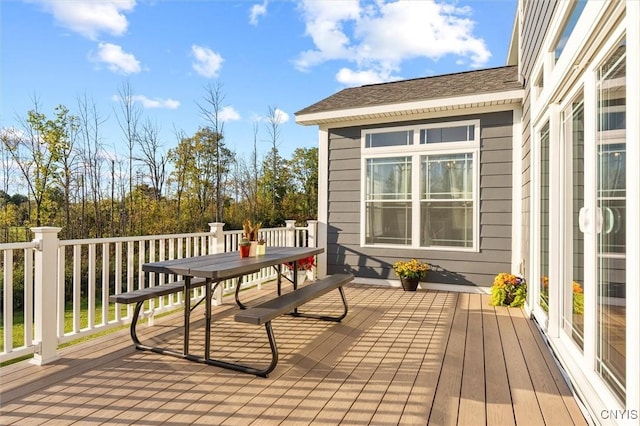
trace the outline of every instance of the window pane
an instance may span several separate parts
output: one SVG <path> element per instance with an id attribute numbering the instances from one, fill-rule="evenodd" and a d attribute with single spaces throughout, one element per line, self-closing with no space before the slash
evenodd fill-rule
<path id="1" fill-rule="evenodd" d="M 464 153 L 462 154 L 449 154 L 425 156 L 421 157 L 421 229 L 420 246 L 473 247 L 473 219 L 474 215 L 473 188 L 473 153 Z"/>
<path id="2" fill-rule="evenodd" d="M 366 202 L 366 233 L 365 238 L 366 244 L 392 244 L 411 245 L 411 227 L 412 217 L 411 202 Z"/>
<path id="3" fill-rule="evenodd" d="M 574 4 L 569 18 L 565 24 L 560 37 L 558 40 L 554 49 L 554 56 L 556 61 L 558 60 L 561 54 L 564 49 L 569 38 L 580 16 L 583 11 L 586 4 L 587 0 L 577 0 Z"/>
<path id="4" fill-rule="evenodd" d="M 464 199 L 471 200 L 473 197 L 473 157 L 471 153 L 442 155 L 423 156 L 421 163 L 422 167 L 421 171 L 423 177 L 421 191 L 421 199 L 429 200 L 438 199 Z"/>
<path id="5" fill-rule="evenodd" d="M 584 108 L 583 99 L 580 95 L 563 113 L 563 131 L 565 143 L 568 149 L 570 174 L 572 190 L 572 195 L 565 200 L 567 209 L 571 214 L 568 225 L 571 230 L 572 243 L 567 246 L 569 252 L 567 258 L 568 265 L 563 287 L 563 328 L 581 350 L 584 346 L 584 235 L 579 228 L 579 211 L 585 205 L 584 192 Z"/>
<path id="6" fill-rule="evenodd" d="M 473 247 L 473 203 L 465 201 L 461 202 L 452 201 L 436 202 L 429 202 L 423 201 L 421 204 L 421 237 L 420 246 L 427 246 L 468 247 Z"/>
<path id="7" fill-rule="evenodd" d="M 365 144 L 366 148 L 409 145 L 413 144 L 413 130 L 406 131 L 401 131 L 378 133 L 370 133 L 365 135 Z"/>
<path id="8" fill-rule="evenodd" d="M 547 123 L 542 130 L 540 134 L 540 200 L 539 211 L 540 225 L 539 272 L 540 276 L 539 291 L 540 296 L 538 302 L 542 309 L 548 313 L 549 293 L 549 244 L 550 240 L 549 231 L 549 190 L 550 186 L 549 177 L 550 146 L 549 129 L 549 124 Z"/>
<path id="9" fill-rule="evenodd" d="M 624 401 L 626 390 L 626 213 L 626 118 L 626 46 L 624 40 L 619 47 L 599 69 L 598 82 L 598 122 L 597 143 L 597 200 L 598 214 L 601 219 L 601 228 L 597 235 L 597 249 L 596 277 L 597 281 L 596 310 L 597 371 L 610 388 Z"/>
<path id="10" fill-rule="evenodd" d="M 439 128 L 423 129 L 420 132 L 420 144 L 432 143 L 453 142 L 461 142 L 474 140 L 475 136 L 475 125 L 470 125 L 468 126 L 446 127 Z"/>
<path id="11" fill-rule="evenodd" d="M 411 199 L 411 157 L 396 157 L 394 158 L 376 158 L 367 160 L 367 180 L 365 200 L 407 200 Z"/>

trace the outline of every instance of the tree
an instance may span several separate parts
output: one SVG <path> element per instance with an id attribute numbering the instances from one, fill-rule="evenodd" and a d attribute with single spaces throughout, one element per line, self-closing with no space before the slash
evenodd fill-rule
<path id="1" fill-rule="evenodd" d="M 215 220 L 215 212 L 207 214 L 208 209 L 215 206 L 216 196 L 223 202 L 223 193 L 216 193 L 216 188 L 223 187 L 233 161 L 233 154 L 227 149 L 220 146 L 220 136 L 210 128 L 206 127 L 198 130 L 192 137 L 184 138 L 180 141 L 178 147 L 170 152 L 171 157 L 174 161 L 174 171 L 172 175 L 174 180 L 183 184 L 183 193 L 188 196 L 189 206 L 192 210 L 188 220 L 208 221 Z M 218 183 L 218 175 L 223 182 Z"/>
<path id="2" fill-rule="evenodd" d="M 292 183 L 291 187 L 301 196 L 301 202 L 297 204 L 302 207 L 301 215 L 305 219 L 317 217 L 318 179 L 318 148 L 297 148 L 294 152 L 292 158 L 288 162 L 289 166 L 288 168 L 291 172 Z"/>
<path id="3" fill-rule="evenodd" d="M 266 127 L 269 139 L 268 140 L 271 145 L 271 149 L 266 162 L 268 171 L 265 172 L 265 178 L 268 180 L 265 183 L 265 188 L 271 195 L 271 217 L 272 221 L 277 221 L 278 212 L 280 211 L 280 203 L 284 194 L 281 186 L 283 178 L 280 172 L 282 163 L 282 159 L 279 154 L 278 148 L 280 144 L 281 125 L 284 121 L 281 111 L 276 106 L 268 106 L 268 114 L 266 118 Z"/>
<path id="4" fill-rule="evenodd" d="M 128 148 L 129 154 L 128 161 L 129 193 L 130 197 L 129 202 L 129 214 L 131 214 L 134 207 L 133 192 L 133 169 L 134 151 L 138 137 L 138 126 L 141 115 L 141 109 L 135 103 L 130 83 L 127 80 L 118 90 L 120 113 L 116 112 L 116 118 L 125 138 L 125 142 Z M 133 231 L 134 224 L 130 222 L 130 231 Z"/>
<path id="5" fill-rule="evenodd" d="M 60 162 L 64 154 L 69 151 L 71 132 L 75 118 L 69 114 L 69 110 L 61 104 L 55 108 L 55 119 L 49 119 L 39 111 L 38 100 L 34 98 L 34 109 L 27 112 L 27 118 L 21 120 L 25 131 L 20 133 L 16 132 L 10 137 L 3 139 L 3 143 L 20 170 L 35 204 L 35 220 L 36 226 L 42 226 L 43 209 L 47 204 L 47 195 L 52 192 L 54 182 L 60 169 Z"/>
<path id="6" fill-rule="evenodd" d="M 223 106 L 222 106 L 225 96 L 222 90 L 222 84 L 218 82 L 214 85 L 209 84 L 205 88 L 206 92 L 202 104 L 198 104 L 202 117 L 210 123 L 210 128 L 216 136 L 215 147 L 215 157 L 217 161 L 215 165 L 215 221 L 218 222 L 222 220 L 223 206 L 222 179 L 223 168 L 229 166 L 221 163 L 223 156 L 222 150 L 226 149 L 223 142 L 224 136 L 224 122 L 221 115 Z"/>
<path id="7" fill-rule="evenodd" d="M 143 125 L 140 137 L 140 145 L 142 152 L 142 158 L 139 158 L 147 167 L 154 192 L 154 198 L 157 203 L 160 200 L 165 182 L 166 176 L 166 167 L 168 159 L 162 149 L 162 145 L 159 139 L 159 129 L 157 124 L 148 119 Z"/>
<path id="8" fill-rule="evenodd" d="M 86 204 L 88 199 L 92 206 L 95 219 L 95 236 L 102 236 L 103 222 L 101 208 L 103 198 L 102 187 L 105 156 L 100 134 L 100 126 L 106 122 L 97 110 L 96 103 L 85 96 L 77 98 L 78 105 L 80 152 L 82 165 L 76 170 L 80 202 L 81 202 L 80 224 L 81 236 L 88 236 Z M 114 236 L 114 215 L 113 208 L 114 196 L 112 179 L 110 230 L 110 235 Z"/>

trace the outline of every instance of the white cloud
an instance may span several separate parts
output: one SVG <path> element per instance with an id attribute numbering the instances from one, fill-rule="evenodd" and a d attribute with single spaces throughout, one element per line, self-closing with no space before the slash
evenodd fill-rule
<path id="1" fill-rule="evenodd" d="M 144 108 L 153 109 L 176 109 L 180 106 L 180 102 L 176 100 L 171 99 L 149 98 L 144 95 L 131 95 L 131 101 L 140 103 Z M 110 98 L 115 102 L 121 102 L 122 98 L 118 95 L 114 95 Z"/>
<path id="2" fill-rule="evenodd" d="M 418 58 L 437 60 L 447 55 L 455 55 L 473 67 L 480 67 L 487 63 L 491 55 L 484 40 L 473 36 L 474 22 L 469 17 L 472 9 L 433 1 L 391 1 L 383 0 L 361 4 L 357 1 L 342 2 L 339 9 L 331 2 L 320 2 L 312 0 L 306 0 L 301 5 L 302 15 L 306 25 L 306 34 L 312 38 L 315 49 L 301 52 L 296 61 L 297 69 L 304 70 L 324 62 L 334 60 L 345 60 L 355 63 L 357 70 L 342 69 L 335 77 L 343 81 L 374 81 L 376 76 L 386 79 L 393 79 L 392 73 L 399 70 L 403 61 Z"/>
<path id="3" fill-rule="evenodd" d="M 192 65 L 194 70 L 200 75 L 204 77 L 211 78 L 217 76 L 224 60 L 221 55 L 204 46 L 192 45 L 192 53 L 195 59 Z"/>
<path id="4" fill-rule="evenodd" d="M 133 11 L 136 5 L 136 0 L 102 0 L 98 1 L 92 0 L 60 1 L 42 0 L 33 0 L 43 6 L 45 10 L 53 15 L 55 20 L 60 25 L 95 41 L 99 34 L 104 33 L 119 36 L 127 32 L 128 22 L 124 13 Z"/>
<path id="5" fill-rule="evenodd" d="M 240 120 L 240 115 L 234 108 L 230 106 L 226 106 L 220 111 L 219 118 L 221 122 L 235 121 Z"/>
<path id="6" fill-rule="evenodd" d="M 144 108 L 153 109 L 159 108 L 166 109 L 176 109 L 180 106 L 180 102 L 176 100 L 170 99 L 158 99 L 160 98 L 151 99 L 143 95 L 134 95 L 131 99 L 135 102 L 141 103 Z"/>
<path id="7" fill-rule="evenodd" d="M 359 71 L 355 71 L 347 68 L 342 68 L 336 75 L 336 80 L 346 86 L 359 86 L 368 84 L 372 84 L 401 79 L 396 76 L 391 76 L 388 70 L 378 71 L 372 69 Z"/>
<path id="8" fill-rule="evenodd" d="M 94 62 L 106 64 L 110 71 L 122 74 L 130 74 L 137 73 L 141 71 L 140 63 L 133 54 L 124 52 L 121 46 L 108 43 L 99 43 L 98 47 L 98 51 L 96 54 L 90 53 L 89 58 Z"/>
<path id="9" fill-rule="evenodd" d="M 278 124 L 284 124 L 290 120 L 289 114 L 282 110 L 277 107 L 274 112 L 274 117 Z M 269 122 L 269 117 L 257 114 L 253 114 L 252 121 L 259 122 Z"/>
<path id="10" fill-rule="evenodd" d="M 251 7 L 250 12 L 250 24 L 256 26 L 258 23 L 258 17 L 266 15 L 267 10 L 268 0 L 266 0 L 261 4 L 255 4 Z"/>
<path id="11" fill-rule="evenodd" d="M 289 114 L 277 108 L 276 107 L 274 114 L 275 117 L 279 124 L 283 124 L 289 121 Z"/>

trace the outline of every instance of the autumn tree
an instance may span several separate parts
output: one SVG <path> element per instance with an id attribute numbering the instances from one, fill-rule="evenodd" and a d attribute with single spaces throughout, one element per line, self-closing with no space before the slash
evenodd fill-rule
<path id="1" fill-rule="evenodd" d="M 75 119 L 63 104 L 54 108 L 55 117 L 50 119 L 40 111 L 38 101 L 34 98 L 34 108 L 27 113 L 27 118 L 21 120 L 23 125 L 23 132 L 15 132 L 12 137 L 7 138 L 2 141 L 24 178 L 28 191 L 32 198 L 35 205 L 35 226 L 42 226 L 43 215 L 45 206 L 49 207 L 47 197 L 53 193 L 54 185 L 60 171 L 62 158 L 69 150 Z"/>
<path id="2" fill-rule="evenodd" d="M 223 173 L 224 169 L 229 164 L 223 164 L 224 156 L 223 151 L 226 150 L 224 143 L 224 123 L 222 115 L 223 106 L 223 102 L 225 98 L 221 83 L 217 82 L 214 86 L 210 84 L 205 87 L 205 94 L 202 102 L 198 104 L 202 117 L 209 123 L 209 127 L 212 133 L 216 135 L 215 150 L 215 158 L 217 162 L 215 164 L 215 221 L 218 222 L 222 220 L 223 207 L 224 199 L 222 189 Z"/>

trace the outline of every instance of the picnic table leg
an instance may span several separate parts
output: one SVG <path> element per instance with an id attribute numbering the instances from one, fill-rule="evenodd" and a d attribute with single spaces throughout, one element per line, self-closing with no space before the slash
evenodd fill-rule
<path id="1" fill-rule="evenodd" d="M 185 284 L 184 297 L 185 308 L 184 309 L 184 329 L 183 354 L 186 355 L 189 353 L 189 345 L 190 323 L 190 314 L 191 310 L 190 303 L 190 298 L 191 294 L 190 289 L 191 276 L 185 276 L 184 279 Z"/>
<path id="2" fill-rule="evenodd" d="M 210 344 L 211 322 L 211 299 L 212 295 L 211 280 L 207 277 L 205 287 L 206 287 L 205 292 L 205 342 L 204 355 L 205 359 L 209 359 L 210 355 Z"/>
<path id="3" fill-rule="evenodd" d="M 282 265 L 280 264 L 278 264 L 276 268 L 277 270 L 277 292 L 278 296 L 281 296 L 282 276 Z"/>
<path id="4" fill-rule="evenodd" d="M 235 299 L 237 306 L 241 309 L 247 309 L 247 306 L 242 303 L 239 298 L 239 294 L 241 285 L 243 280 L 242 281 L 243 276 L 239 276 L 237 281 L 236 284 L 235 295 Z"/>

